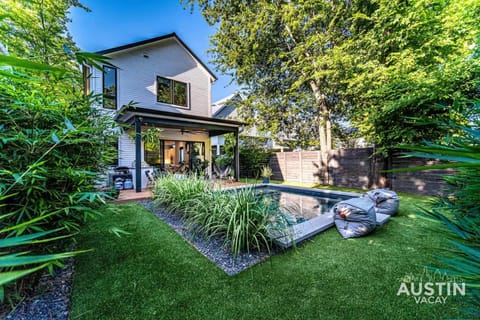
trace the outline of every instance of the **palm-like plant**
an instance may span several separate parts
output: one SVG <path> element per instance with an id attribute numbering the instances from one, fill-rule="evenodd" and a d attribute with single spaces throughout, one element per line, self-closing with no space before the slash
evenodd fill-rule
<path id="1" fill-rule="evenodd" d="M 475 101 L 470 104 L 469 112 L 461 112 L 469 124 L 459 124 L 457 120 L 446 125 L 454 134 L 449 136 L 443 144 L 428 143 L 424 146 L 402 146 L 406 149 L 412 150 L 406 155 L 411 156 L 443 160 L 448 162 L 426 167 L 413 167 L 405 170 L 423 170 L 452 168 L 457 169 L 453 175 L 445 177 L 448 187 L 447 192 L 448 196 L 437 199 L 435 209 L 424 212 L 429 216 L 441 221 L 445 226 L 451 241 L 453 255 L 441 258 L 450 269 L 444 271 L 465 280 L 471 297 L 471 307 L 466 311 L 475 317 L 480 317 L 480 101 Z"/>
<path id="2" fill-rule="evenodd" d="M 32 273 L 47 268 L 52 270 L 54 265 L 61 265 L 61 260 L 86 251 L 72 251 L 53 253 L 51 243 L 73 236 L 69 230 L 78 224 L 73 212 L 82 212 L 84 218 L 97 213 L 94 207 L 104 202 L 102 193 L 75 185 L 72 192 L 68 194 L 60 192 L 58 186 L 46 181 L 60 168 L 65 169 L 61 164 L 47 168 L 46 163 L 52 162 L 52 154 L 56 153 L 55 161 L 59 160 L 58 150 L 68 145 L 73 146 L 88 142 L 86 137 L 91 127 L 84 127 L 82 122 L 79 129 L 72 124 L 69 119 L 62 115 L 55 119 L 64 119 L 54 124 L 59 127 L 45 132 L 36 126 L 24 128 L 19 120 L 10 127 L 0 124 L 2 157 L 4 165 L 0 169 L 0 249 L 0 301 L 4 298 L 4 286 Z M 41 78 L 32 77 L 30 73 L 35 74 L 48 73 L 54 78 L 61 75 L 68 79 L 76 77 L 68 70 L 6 55 L 0 55 L 0 66 L 9 66 L 0 70 L 0 87 L 2 123 L 7 123 L 9 114 L 20 117 L 33 112 L 39 100 L 44 97 L 38 105 L 42 105 L 48 99 L 40 94 L 36 95 L 29 91 L 29 85 L 36 87 L 45 84 Z M 25 145 L 35 146 L 38 151 L 38 158 L 15 157 L 6 159 L 8 154 L 20 155 L 15 148 L 24 152 Z M 78 62 L 95 63 L 98 56 L 78 53 L 76 57 Z M 95 178 L 97 173 L 85 170 L 74 172 L 85 181 Z M 16 135 L 13 127 L 36 133 L 32 140 L 28 140 L 24 132 L 20 130 L 21 134 Z M 14 106 L 26 106 L 20 116 Z M 44 118 L 50 116 L 45 106 Z M 56 203 L 47 195 L 55 195 Z M 36 123 L 32 115 L 29 124 Z M 59 100 L 63 97 L 55 97 L 55 101 Z M 73 167 L 65 170 L 74 171 Z"/>
<path id="3" fill-rule="evenodd" d="M 44 238 L 60 232 L 64 229 L 60 228 L 44 231 L 21 235 L 22 230 L 30 226 L 33 226 L 40 221 L 48 218 L 53 215 L 58 214 L 58 212 L 52 212 L 52 213 L 41 216 L 22 223 L 0 229 L 0 237 L 6 236 L 0 239 L 0 248 L 9 250 L 6 252 L 0 252 L 0 300 L 4 300 L 4 285 L 47 267 L 51 269 L 54 264 L 59 265 L 59 261 L 85 251 L 70 251 L 61 253 L 32 255 L 30 251 L 18 250 L 14 250 L 14 248 L 31 248 L 36 245 L 66 238 L 73 234 L 63 234 L 52 237 Z M 7 214 L 0 217 L 0 222 L 9 215 Z M 5 198 L 0 196 L 0 201 Z"/>

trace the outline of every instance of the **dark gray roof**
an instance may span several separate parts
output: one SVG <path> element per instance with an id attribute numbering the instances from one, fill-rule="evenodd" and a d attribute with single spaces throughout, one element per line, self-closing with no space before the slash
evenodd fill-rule
<path id="1" fill-rule="evenodd" d="M 214 118 L 221 119 L 228 119 L 235 110 L 236 108 L 233 104 L 229 103 L 227 103 L 218 110 L 212 115 Z"/>

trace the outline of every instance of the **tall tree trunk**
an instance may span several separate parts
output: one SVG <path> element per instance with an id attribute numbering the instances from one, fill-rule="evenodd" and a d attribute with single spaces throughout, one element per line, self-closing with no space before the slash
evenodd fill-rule
<path id="1" fill-rule="evenodd" d="M 319 134 L 321 157 L 322 174 L 324 183 L 328 183 L 328 155 L 332 148 L 331 122 L 330 115 L 330 111 L 328 108 L 325 95 L 321 91 L 318 85 L 315 81 L 311 80 L 310 82 L 310 86 L 314 94 L 315 100 L 320 114 L 320 118 L 318 126 L 319 130 Z"/>

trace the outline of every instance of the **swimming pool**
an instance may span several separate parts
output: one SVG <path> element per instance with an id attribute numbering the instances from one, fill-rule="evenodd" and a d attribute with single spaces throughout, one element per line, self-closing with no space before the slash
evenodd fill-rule
<path id="1" fill-rule="evenodd" d="M 333 214 L 330 210 L 333 205 L 340 201 L 361 196 L 357 193 L 328 190 L 323 190 L 308 188 L 287 186 L 283 185 L 260 184 L 253 187 L 258 194 L 278 202 L 280 211 L 286 215 L 290 225 L 285 235 L 280 235 L 276 232 L 272 232 L 271 236 L 277 244 L 283 247 L 289 247 L 331 227 L 335 224 Z M 235 188 L 235 189 L 251 187 L 251 186 Z"/>
<path id="2" fill-rule="evenodd" d="M 334 204 L 345 199 L 336 195 L 327 195 L 323 194 L 315 195 L 299 192 L 303 190 L 288 190 L 267 186 L 265 187 L 257 187 L 256 190 L 257 194 L 264 196 L 278 203 L 281 212 L 288 216 L 291 223 L 294 224 L 302 223 L 309 220 L 328 213 Z"/>

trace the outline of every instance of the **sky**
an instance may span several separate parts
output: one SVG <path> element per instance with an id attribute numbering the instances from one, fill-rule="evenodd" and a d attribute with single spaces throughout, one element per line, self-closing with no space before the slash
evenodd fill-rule
<path id="1" fill-rule="evenodd" d="M 185 43 L 214 73 L 219 78 L 212 87 L 212 103 L 229 95 L 239 88 L 234 84 L 229 85 L 231 78 L 216 71 L 214 66 L 210 62 L 210 58 L 206 51 L 210 48 L 209 37 L 215 33 L 215 28 L 208 25 L 203 18 L 198 8 L 191 13 L 190 9 L 183 9 L 179 0 L 151 0 L 147 1 L 131 0 L 81 0 L 81 3 L 93 11 L 89 12 L 78 8 L 72 8 L 70 16 L 72 21 L 69 25 L 69 31 L 80 50 L 93 52 L 155 37 L 175 32 Z"/>

